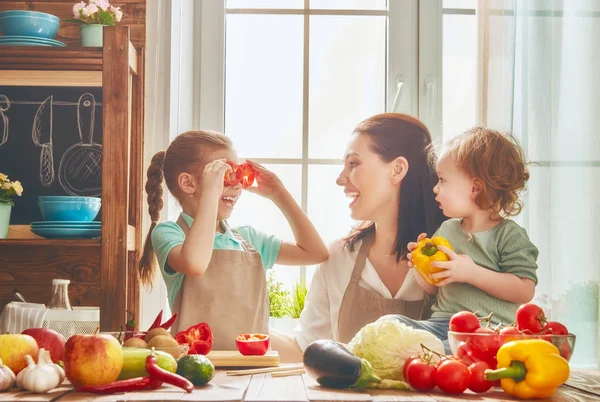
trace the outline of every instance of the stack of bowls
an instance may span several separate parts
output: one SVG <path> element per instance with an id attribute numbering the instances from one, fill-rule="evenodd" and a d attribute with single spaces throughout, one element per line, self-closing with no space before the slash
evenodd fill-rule
<path id="1" fill-rule="evenodd" d="M 94 238 L 101 236 L 101 223 L 94 221 L 99 212 L 101 205 L 101 199 L 96 197 L 58 196 L 40 196 L 38 199 L 38 205 L 44 221 L 32 222 L 31 227 L 32 232 L 40 236 L 47 238 Z"/>
<path id="2" fill-rule="evenodd" d="M 66 45 L 62 42 L 54 40 L 60 25 L 60 19 L 53 15 L 41 12 L 22 10 L 11 10 L 9 11 L 0 12 L 0 31 L 4 36 L 0 37 L 0 45 L 25 46 L 56 46 L 65 47 Z"/>

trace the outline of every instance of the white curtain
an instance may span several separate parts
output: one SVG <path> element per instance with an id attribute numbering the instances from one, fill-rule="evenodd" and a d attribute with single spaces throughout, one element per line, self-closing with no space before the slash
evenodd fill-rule
<path id="1" fill-rule="evenodd" d="M 543 307 L 550 318 L 564 323 L 577 338 L 574 356 L 571 363 L 578 367 L 599 368 L 599 302 L 598 295 L 600 271 L 600 48 L 597 43 L 600 33 L 600 0 L 479 0 L 479 42 L 481 77 L 481 120 L 487 125 L 512 131 L 520 140 L 529 160 L 533 162 L 530 170 L 531 178 L 524 199 L 526 206 L 523 214 L 518 218 L 540 250 L 537 291 L 535 301 Z"/>

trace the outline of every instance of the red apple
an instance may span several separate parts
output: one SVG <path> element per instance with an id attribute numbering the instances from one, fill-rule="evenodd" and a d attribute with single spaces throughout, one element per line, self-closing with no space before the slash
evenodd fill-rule
<path id="1" fill-rule="evenodd" d="M 99 334 L 92 335 L 73 335 L 66 341 L 63 360 L 66 376 L 76 388 L 88 385 L 102 385 L 111 383 L 117 380 L 122 369 L 123 363 L 123 354 L 121 346 L 117 339 L 111 335 Z"/>
<path id="2" fill-rule="evenodd" d="M 66 341 L 63 335 L 53 330 L 45 328 L 31 328 L 23 331 L 22 334 L 30 335 L 35 339 L 39 347 L 47 350 L 50 352 L 51 360 L 55 363 L 63 359 L 64 349 Z"/>
<path id="3" fill-rule="evenodd" d="M 38 352 L 38 345 L 34 338 L 28 335 L 16 334 L 5 334 L 0 336 L 0 358 L 3 364 L 7 366 L 16 374 L 17 374 L 27 366 L 26 355 L 30 355 L 35 360 L 37 360 Z"/>

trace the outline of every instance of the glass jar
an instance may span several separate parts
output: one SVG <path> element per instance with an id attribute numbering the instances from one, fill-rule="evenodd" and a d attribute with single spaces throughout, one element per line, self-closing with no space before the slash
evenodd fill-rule
<path id="1" fill-rule="evenodd" d="M 72 310 L 70 303 L 68 292 L 68 286 L 71 280 L 61 279 L 54 279 L 52 282 L 52 293 L 51 300 L 48 306 L 48 309 L 61 309 Z"/>

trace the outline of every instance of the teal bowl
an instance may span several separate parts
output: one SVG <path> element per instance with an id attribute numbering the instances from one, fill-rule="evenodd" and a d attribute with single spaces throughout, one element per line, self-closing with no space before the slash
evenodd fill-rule
<path id="1" fill-rule="evenodd" d="M 101 202 L 71 201 L 47 201 L 39 200 L 38 205 L 43 219 L 47 221 L 93 221 L 98 214 L 101 206 Z"/>
<path id="2" fill-rule="evenodd" d="M 4 33 L 5 37 L 12 36 L 25 36 L 41 38 L 54 39 L 58 31 L 60 24 L 60 19 L 53 15 L 41 12 L 22 10 L 13 10 L 9 11 L 0 12 L 0 33 Z"/>

